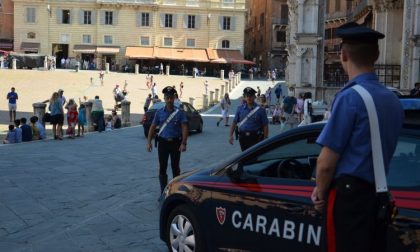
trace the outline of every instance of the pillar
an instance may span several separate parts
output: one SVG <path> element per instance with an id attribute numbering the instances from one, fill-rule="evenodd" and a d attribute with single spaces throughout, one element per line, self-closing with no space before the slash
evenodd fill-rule
<path id="1" fill-rule="evenodd" d="M 33 103 L 33 105 L 34 115 L 38 117 L 39 120 L 38 120 L 45 128 L 45 122 L 43 120 L 44 115 L 46 111 L 46 104 L 44 103 Z"/>
<path id="2" fill-rule="evenodd" d="M 92 105 L 93 105 L 91 101 L 86 101 L 88 102 L 85 102 L 86 115 L 87 127 L 87 131 L 89 132 L 94 131 L 94 129 L 92 117 L 91 113 L 92 111 Z"/>
<path id="3" fill-rule="evenodd" d="M 127 127 L 131 126 L 130 119 L 130 106 L 131 102 L 126 100 L 123 100 L 121 103 L 121 105 L 122 127 Z"/>
<path id="4" fill-rule="evenodd" d="M 224 71 L 222 68 L 220 71 L 220 76 L 221 80 L 224 80 Z"/>
<path id="5" fill-rule="evenodd" d="M 189 102 L 193 107 L 194 105 L 194 100 L 196 100 L 192 97 L 189 98 Z"/>
<path id="6" fill-rule="evenodd" d="M 170 74 L 170 66 L 168 65 L 166 65 L 166 75 L 169 76 Z"/>
<path id="7" fill-rule="evenodd" d="M 212 106 L 213 106 L 214 102 L 214 94 L 215 92 L 214 91 L 210 91 L 210 100 L 209 105 Z"/>
<path id="8" fill-rule="evenodd" d="M 17 61 L 14 57 L 12 60 L 12 69 L 15 70 L 17 69 Z"/>
<path id="9" fill-rule="evenodd" d="M 109 69 L 110 67 L 109 63 L 105 63 L 105 72 L 108 73 L 109 73 Z"/>
<path id="10" fill-rule="evenodd" d="M 204 94 L 203 95 L 203 110 L 206 110 L 207 109 L 209 104 L 208 103 L 208 95 Z"/>
<path id="11" fill-rule="evenodd" d="M 139 74 L 139 64 L 135 64 L 135 73 L 136 75 Z"/>
<path id="12" fill-rule="evenodd" d="M 215 98 L 214 99 L 216 103 L 218 102 L 219 98 L 219 89 L 215 89 Z"/>
<path id="13" fill-rule="evenodd" d="M 224 97 L 225 91 L 225 85 L 223 84 L 221 86 L 220 99 L 221 101 Z"/>

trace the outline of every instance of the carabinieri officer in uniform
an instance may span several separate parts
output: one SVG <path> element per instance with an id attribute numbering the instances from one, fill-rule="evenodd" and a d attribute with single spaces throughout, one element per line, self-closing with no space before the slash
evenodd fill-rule
<path id="1" fill-rule="evenodd" d="M 233 123 L 230 129 L 229 138 L 229 143 L 233 145 L 234 140 L 233 135 L 236 127 L 238 127 L 239 135 L 239 141 L 242 151 L 243 151 L 254 145 L 262 140 L 267 138 L 269 133 L 268 128 L 268 120 L 267 115 L 265 109 L 260 107 L 255 101 L 256 95 L 255 97 L 256 91 L 252 88 L 247 86 L 243 91 L 246 103 L 239 106 L 236 111 Z"/>
<path id="2" fill-rule="evenodd" d="M 176 91 L 173 87 L 167 85 L 163 90 L 165 106 L 157 111 L 148 133 L 147 151 L 152 152 L 152 137 L 155 136 L 155 131 L 158 125 L 160 130 L 157 134 L 159 165 L 159 180 L 162 193 L 167 184 L 167 168 L 169 155 L 171 158 L 171 164 L 173 177 L 180 175 L 180 160 L 181 152 L 186 151 L 188 132 L 188 121 L 185 112 L 175 107 L 174 102 Z"/>
<path id="3" fill-rule="evenodd" d="M 371 136 L 368 113 L 361 96 L 353 87 L 363 88 L 372 96 L 374 105 L 376 109 L 381 143 L 383 152 L 383 163 L 386 172 L 389 167 L 390 161 L 395 150 L 403 120 L 403 111 L 398 98 L 383 85 L 379 81 L 375 71 L 374 65 L 379 56 L 378 39 L 385 38 L 383 34 L 364 26 L 353 23 L 348 23 L 336 29 L 336 35 L 342 39 L 340 61 L 350 80 L 337 94 L 332 105 L 331 116 L 317 140 L 322 147 L 317 163 L 316 172 L 316 186 L 311 197 L 317 210 L 326 209 L 327 222 L 326 229 L 327 245 L 328 251 L 347 252 L 355 251 L 360 252 L 386 251 L 387 221 L 378 214 L 381 210 L 379 206 L 383 194 L 376 193 L 374 173 Z"/>

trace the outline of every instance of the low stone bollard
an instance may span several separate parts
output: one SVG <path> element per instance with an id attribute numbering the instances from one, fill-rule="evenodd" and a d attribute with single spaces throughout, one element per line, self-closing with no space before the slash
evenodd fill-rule
<path id="1" fill-rule="evenodd" d="M 229 92 L 231 92 L 233 83 L 232 79 L 230 79 L 228 83 L 228 88 Z"/>
<path id="2" fill-rule="evenodd" d="M 105 65 L 105 72 L 108 74 L 109 73 L 110 65 L 111 64 L 107 63 Z"/>
<path id="3" fill-rule="evenodd" d="M 224 70 L 222 70 L 224 69 L 220 70 L 220 76 L 221 80 L 224 80 Z"/>
<path id="4" fill-rule="evenodd" d="M 170 74 L 170 66 L 168 65 L 166 65 L 166 75 L 169 76 Z"/>
<path id="5" fill-rule="evenodd" d="M 139 64 L 135 64 L 135 73 L 136 75 L 139 74 Z"/>
<path id="6" fill-rule="evenodd" d="M 17 69 L 17 61 L 14 57 L 14 59 L 12 59 L 12 69 L 15 70 Z"/>
<path id="7" fill-rule="evenodd" d="M 253 73 L 250 73 L 249 76 L 250 80 L 253 80 L 254 78 L 254 77 Z"/>
<path id="8" fill-rule="evenodd" d="M 203 110 L 206 110 L 208 107 L 209 106 L 208 101 L 208 95 L 204 94 L 203 95 Z"/>
<path id="9" fill-rule="evenodd" d="M 215 91 L 215 96 L 214 101 L 217 103 L 219 100 L 219 89 L 216 88 Z"/>
<path id="10" fill-rule="evenodd" d="M 210 99 L 209 106 L 213 106 L 214 104 L 214 96 L 215 92 L 214 91 L 210 91 Z"/>
<path id="11" fill-rule="evenodd" d="M 3 69 L 4 67 L 4 59 L 2 55 L 0 58 L 0 69 Z"/>
<path id="12" fill-rule="evenodd" d="M 194 105 L 194 100 L 196 100 L 192 97 L 189 98 L 189 102 L 193 107 Z"/>
<path id="13" fill-rule="evenodd" d="M 90 132 L 94 131 L 93 121 L 92 114 L 92 107 L 93 103 L 90 101 L 88 101 L 84 103 L 85 105 L 86 115 L 87 131 Z"/>
<path id="14" fill-rule="evenodd" d="M 45 122 L 43 120 L 46 110 L 46 104 L 44 103 L 33 103 L 33 105 L 34 115 L 38 117 L 38 121 L 45 127 Z"/>
<path id="15" fill-rule="evenodd" d="M 121 103 L 121 109 L 122 123 L 122 127 L 127 127 L 131 126 L 130 117 L 130 106 L 131 102 L 126 100 L 123 100 Z"/>
<path id="16" fill-rule="evenodd" d="M 225 85 L 223 84 L 221 85 L 220 100 L 223 100 L 224 98 L 225 89 Z"/>

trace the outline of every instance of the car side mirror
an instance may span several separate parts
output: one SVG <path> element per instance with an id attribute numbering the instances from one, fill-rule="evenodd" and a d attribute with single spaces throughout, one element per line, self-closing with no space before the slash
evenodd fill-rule
<path id="1" fill-rule="evenodd" d="M 227 168 L 226 173 L 232 180 L 233 181 L 240 181 L 241 179 L 242 171 L 243 173 L 242 166 L 239 164 L 237 163 Z"/>

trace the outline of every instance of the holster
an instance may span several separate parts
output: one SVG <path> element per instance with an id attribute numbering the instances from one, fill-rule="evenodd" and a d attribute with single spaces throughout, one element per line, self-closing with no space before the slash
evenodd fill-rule
<path id="1" fill-rule="evenodd" d="M 154 143 L 156 149 L 158 146 L 158 137 L 156 134 L 154 138 Z"/>
<path id="2" fill-rule="evenodd" d="M 377 200 L 378 204 L 377 211 L 377 216 L 376 218 L 378 223 L 383 224 L 390 224 L 397 213 L 397 209 L 395 205 L 395 201 L 391 198 L 391 196 L 389 192 L 380 192 L 382 193 L 377 193 Z"/>
<path id="3" fill-rule="evenodd" d="M 235 132 L 235 139 L 238 140 L 239 136 L 239 131 L 237 125 L 235 128 L 234 134 Z"/>

